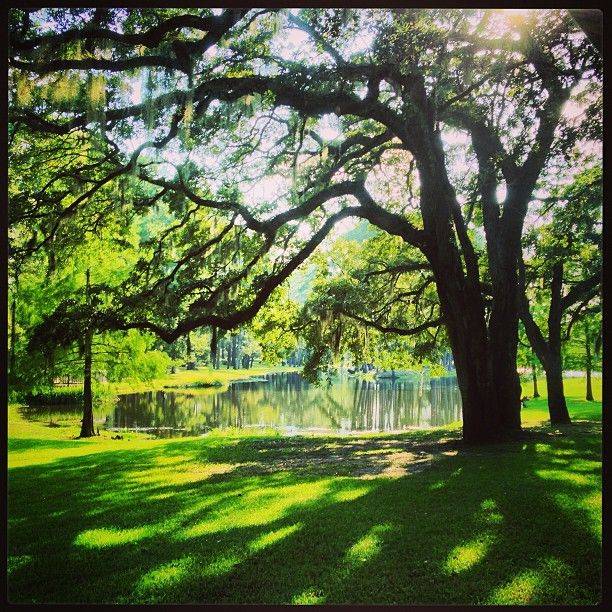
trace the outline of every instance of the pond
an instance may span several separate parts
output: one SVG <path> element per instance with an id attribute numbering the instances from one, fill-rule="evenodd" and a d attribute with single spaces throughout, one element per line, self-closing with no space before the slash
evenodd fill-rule
<path id="1" fill-rule="evenodd" d="M 204 390 L 178 389 L 137 393 L 119 396 L 115 404 L 96 414 L 97 425 L 113 430 L 133 430 L 144 431 L 162 437 L 170 437 L 202 434 L 215 428 L 252 428 L 274 427 L 287 434 L 309 431 L 328 432 L 362 432 L 399 431 L 412 428 L 425 428 L 443 425 L 461 419 L 461 398 L 455 378 L 448 377 L 423 380 L 419 377 L 378 380 L 366 380 L 347 376 L 335 378 L 317 385 L 310 384 L 297 372 L 272 373 L 253 380 L 236 381 L 224 390 Z"/>

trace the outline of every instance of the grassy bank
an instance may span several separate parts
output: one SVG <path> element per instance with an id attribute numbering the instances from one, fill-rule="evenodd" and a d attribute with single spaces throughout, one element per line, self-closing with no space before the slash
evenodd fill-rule
<path id="1" fill-rule="evenodd" d="M 275 372 L 298 371 L 300 368 L 264 366 L 256 366 L 249 369 L 221 369 L 215 370 L 208 367 L 201 367 L 196 370 L 179 370 L 175 373 L 149 381 L 129 381 L 118 383 L 108 383 L 100 385 L 102 389 L 118 394 L 159 390 L 168 387 L 172 388 L 201 386 L 218 387 L 226 386 L 233 381 L 252 377 L 256 377 Z"/>
<path id="2" fill-rule="evenodd" d="M 125 602 L 380 603 L 477 603 L 596 604 L 600 599 L 601 509 L 601 402 L 584 402 L 577 381 L 569 410 L 578 423 L 554 432 L 539 422 L 546 419 L 545 400 L 531 401 L 523 416 L 529 429 L 523 441 L 474 450 L 462 447 L 457 427 L 399 435 L 281 437 L 273 432 L 224 432 L 197 438 L 153 440 L 133 435 L 113 441 L 108 433 L 91 440 L 71 440 L 72 428 L 47 428 L 43 423 L 25 421 L 13 405 L 9 417 L 9 599 L 14 602 Z"/>

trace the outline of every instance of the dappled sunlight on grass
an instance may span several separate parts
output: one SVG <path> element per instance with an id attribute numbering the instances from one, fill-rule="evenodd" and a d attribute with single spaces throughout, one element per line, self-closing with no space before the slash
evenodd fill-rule
<path id="1" fill-rule="evenodd" d="M 485 499 L 481 504 L 480 509 L 475 514 L 476 519 L 483 523 L 490 525 L 497 525 L 503 522 L 503 515 L 499 512 L 497 503 L 492 499 Z"/>
<path id="2" fill-rule="evenodd" d="M 18 569 L 22 568 L 28 565 L 32 560 L 32 555 L 16 555 L 8 557 L 8 561 L 7 572 L 9 577 L 14 572 Z"/>
<path id="3" fill-rule="evenodd" d="M 505 584 L 493 591 L 487 603 L 498 605 L 503 604 L 538 604 L 546 600 L 546 596 L 558 591 L 562 592 L 564 583 L 571 578 L 572 572 L 570 567 L 566 563 L 555 558 L 550 557 L 538 564 L 537 569 L 529 569 L 521 572 Z"/>
<path id="4" fill-rule="evenodd" d="M 458 573 L 469 569 L 484 558 L 491 545 L 494 540 L 494 536 L 489 533 L 484 533 L 454 548 L 453 548 L 445 562 L 444 566 L 444 570 L 449 573 Z"/>
<path id="5" fill-rule="evenodd" d="M 537 586 L 542 581 L 539 573 L 533 570 L 522 572 L 514 578 L 506 585 L 495 590 L 491 598 L 491 603 L 502 604 L 529 604 Z"/>
<path id="6" fill-rule="evenodd" d="M 318 592 L 317 589 L 309 588 L 296 595 L 291 598 L 291 604 L 298 605 L 312 605 L 321 604 L 325 603 L 325 597 Z"/>
<path id="7" fill-rule="evenodd" d="M 158 530 L 151 526 L 144 526 L 142 527 L 126 529 L 106 528 L 102 528 L 87 530 L 79 534 L 75 539 L 74 545 L 89 548 L 99 548 L 134 543 L 144 538 L 149 537 Z"/>
<path id="8" fill-rule="evenodd" d="M 362 537 L 348 549 L 345 558 L 346 563 L 353 566 L 362 564 L 367 561 L 380 552 L 382 540 L 381 541 L 382 534 L 393 529 L 392 525 L 388 524 L 377 525 L 373 527 Z"/>
<path id="9" fill-rule="evenodd" d="M 583 474 L 570 472 L 563 470 L 556 470 L 549 469 L 545 470 L 536 470 L 535 473 L 542 478 L 551 480 L 561 480 L 579 486 L 586 486 L 596 483 L 596 479 Z"/>
<path id="10" fill-rule="evenodd" d="M 262 534 L 249 543 L 249 549 L 253 552 L 257 552 L 275 543 L 300 529 L 304 525 L 301 523 L 297 523 Z"/>
<path id="11" fill-rule="evenodd" d="M 236 554 L 225 554 L 220 556 L 206 566 L 202 571 L 202 576 L 205 577 L 219 576 L 229 572 L 242 561 L 242 557 Z"/>
<path id="12" fill-rule="evenodd" d="M 466 449 L 454 440 L 440 444 L 450 431 L 340 438 L 331 436 L 285 438 L 261 433 L 219 434 L 176 440 L 95 440 L 90 443 L 45 437 L 38 449 L 35 424 L 21 442 L 9 472 L 9 585 L 11 601 L 150 603 L 425 603 L 597 603 L 599 596 L 601 513 L 600 433 L 589 426 L 576 425 L 553 436 L 539 429 L 523 441 L 482 449 Z M 419 469 L 403 476 L 387 473 L 395 458 L 411 454 Z"/>
<path id="13" fill-rule="evenodd" d="M 332 496 L 333 501 L 338 502 L 346 502 L 355 500 L 369 492 L 371 489 L 371 487 L 358 486 L 353 485 L 354 488 L 349 488 L 335 492 Z"/>
<path id="14" fill-rule="evenodd" d="M 601 541 L 602 533 L 602 496 L 601 491 L 577 498 L 575 496 L 565 493 L 558 493 L 554 495 L 554 501 L 561 509 L 566 510 L 571 520 L 577 520 L 586 523 L 585 527 L 590 530 L 593 535 Z M 580 516 L 573 518 L 573 509 L 577 507 L 583 509 L 588 515 L 588 520 L 582 521 Z"/>
<path id="15" fill-rule="evenodd" d="M 292 508 L 302 505 L 312 503 L 324 495 L 329 488 L 331 479 L 312 482 L 248 491 L 235 499 L 235 503 L 219 510 L 207 514 L 205 520 L 176 533 L 174 537 L 178 539 L 198 537 L 207 534 L 239 527 L 262 525 L 281 518 Z"/>
<path id="16" fill-rule="evenodd" d="M 135 593 L 140 594 L 164 590 L 180 581 L 187 573 L 192 571 L 195 564 L 194 558 L 190 556 L 186 556 L 166 563 L 148 572 L 142 576 L 135 587 Z"/>
<path id="17" fill-rule="evenodd" d="M 132 482 L 153 484 L 178 485 L 188 483 L 195 483 L 206 480 L 215 475 L 224 474 L 232 471 L 235 467 L 234 465 L 216 463 L 212 464 L 192 463 L 179 460 L 171 463 L 171 467 L 165 467 L 156 471 L 154 475 L 148 472 L 143 472 L 136 470 L 126 473 L 126 479 Z"/>

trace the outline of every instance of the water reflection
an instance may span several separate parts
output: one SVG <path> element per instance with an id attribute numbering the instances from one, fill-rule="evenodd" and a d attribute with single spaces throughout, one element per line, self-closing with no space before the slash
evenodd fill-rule
<path id="1" fill-rule="evenodd" d="M 213 428 L 244 427 L 276 427 L 286 430 L 389 431 L 442 425 L 461 419 L 461 401 L 456 381 L 451 378 L 439 378 L 424 382 L 418 379 L 373 381 L 350 378 L 340 378 L 320 387 L 308 384 L 299 374 L 294 372 L 267 375 L 263 381 L 234 384 L 223 392 L 194 393 L 175 391 L 158 391 L 121 396 L 114 408 L 106 417 L 105 424 L 108 428 L 135 428 L 153 432 L 161 436 L 193 435 L 205 432 Z"/>

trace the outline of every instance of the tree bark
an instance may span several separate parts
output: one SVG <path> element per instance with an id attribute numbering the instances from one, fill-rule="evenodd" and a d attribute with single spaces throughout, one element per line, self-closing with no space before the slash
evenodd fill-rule
<path id="1" fill-rule="evenodd" d="M 238 339 L 237 335 L 233 335 L 231 341 L 231 365 L 233 369 L 237 369 L 238 368 L 237 359 L 237 343 Z"/>
<path id="2" fill-rule="evenodd" d="M 462 307 L 458 299 L 453 305 L 446 304 L 442 308 L 453 354 L 462 403 L 463 421 L 463 438 L 467 444 L 480 444 L 499 441 L 504 438 L 506 433 L 500 421 L 493 391 L 488 347 L 484 319 L 469 316 L 468 306 Z"/>
<path id="3" fill-rule="evenodd" d="M 521 387 L 517 367 L 518 325 L 517 289 L 515 273 L 509 273 L 509 277 L 498 290 L 494 300 L 489 325 L 489 335 L 491 362 L 492 382 L 497 404 L 500 412 L 500 422 L 502 427 L 510 431 L 517 431 L 521 430 L 520 411 Z"/>
<path id="4" fill-rule="evenodd" d="M 454 211 L 458 205 L 454 191 L 447 178 L 442 144 L 438 136 L 433 138 L 434 155 L 425 163 L 417 161 L 421 182 L 421 206 L 425 231 L 428 237 L 424 253 L 431 264 L 438 292 L 440 307 L 451 345 L 462 400 L 464 441 L 469 444 L 480 444 L 500 441 L 520 429 L 520 384 L 517 393 L 512 380 L 513 375 L 518 380 L 516 369 L 516 347 L 505 346 L 503 351 L 493 359 L 478 274 L 477 261 L 462 220 Z M 453 232 L 453 218 L 462 250 L 460 254 Z M 502 386 L 515 390 L 515 394 L 499 392 Z M 466 264 L 464 273 L 461 253 Z M 512 327 L 512 322 L 505 322 Z"/>
<path id="5" fill-rule="evenodd" d="M 211 341 L 210 346 L 211 362 L 213 369 L 218 369 L 219 364 L 218 363 L 218 332 L 217 328 L 213 326 L 211 332 Z"/>
<path id="6" fill-rule="evenodd" d="M 93 409 L 92 380 L 92 342 L 93 334 L 90 328 L 85 331 L 84 344 L 84 359 L 83 406 L 83 414 L 81 431 L 79 437 L 83 438 L 87 437 L 91 437 L 95 435 Z M 90 270 L 86 270 L 86 302 L 89 306 L 90 300 Z"/>
<path id="7" fill-rule="evenodd" d="M 553 267 L 553 271 L 551 287 L 551 299 L 548 320 L 548 345 L 550 352 L 547 370 L 548 400 L 551 424 L 562 424 L 571 423 L 563 390 L 561 344 L 561 321 L 563 312 L 562 303 L 563 262 L 558 262 Z"/>
<path id="8" fill-rule="evenodd" d="M 84 373 L 83 396 L 84 403 L 82 425 L 80 434 L 80 438 L 91 437 L 95 435 L 93 409 L 92 380 L 92 333 L 86 332 L 84 351 Z"/>
<path id="9" fill-rule="evenodd" d="M 558 262 L 553 268 L 551 287 L 551 299 L 548 318 L 548 340 L 545 339 L 540 329 L 530 313 L 527 298 L 524 292 L 524 268 L 521 272 L 521 301 L 520 314 L 530 343 L 545 371 L 547 383 L 548 406 L 551 424 L 564 424 L 571 423 L 564 394 L 562 374 L 561 341 L 561 321 L 563 312 L 562 301 L 563 264 Z"/>
<path id="10" fill-rule="evenodd" d="M 548 364 L 546 368 L 546 374 L 548 398 L 548 404 L 551 424 L 571 424 L 564 393 L 563 384 L 561 360 L 552 355 L 552 359 Z"/>
<path id="11" fill-rule="evenodd" d="M 540 396 L 538 389 L 537 382 L 537 374 L 536 370 L 535 361 L 532 361 L 532 371 L 533 393 L 533 398 L 539 398 Z"/>
<path id="12" fill-rule="evenodd" d="M 16 299 L 14 296 L 11 305 L 11 328 L 10 345 L 9 358 L 8 369 L 9 373 L 12 373 L 14 366 L 15 353 L 16 335 Z"/>

